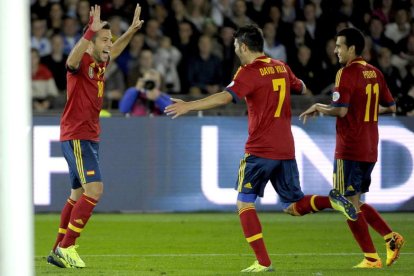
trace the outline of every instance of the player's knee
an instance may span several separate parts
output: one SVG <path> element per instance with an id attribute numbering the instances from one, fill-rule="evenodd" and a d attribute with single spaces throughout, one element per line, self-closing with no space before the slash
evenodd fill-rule
<path id="1" fill-rule="evenodd" d="M 101 182 L 91 182 L 93 183 L 88 183 L 84 185 L 85 193 L 87 196 L 92 198 L 96 200 L 99 200 L 101 197 L 103 193 L 103 183 Z"/>

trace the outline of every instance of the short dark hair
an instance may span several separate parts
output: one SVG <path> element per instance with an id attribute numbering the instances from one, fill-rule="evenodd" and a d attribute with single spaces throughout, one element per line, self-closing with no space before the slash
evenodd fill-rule
<path id="1" fill-rule="evenodd" d="M 111 28 L 111 27 L 110 23 L 106 22 L 103 26 L 102 29 L 105 29 L 110 30 Z M 83 35 L 85 34 L 89 27 L 89 25 L 86 25 L 83 29 Z M 92 39 L 93 42 L 95 42 L 96 38 L 96 34 L 95 34 Z"/>
<path id="2" fill-rule="evenodd" d="M 247 25 L 243 27 L 241 27 L 234 33 L 233 37 L 239 41 L 239 43 L 244 43 L 250 51 L 255 52 L 263 52 L 264 44 L 263 32 L 262 31 L 257 25 L 251 24 L 252 25 Z"/>
<path id="3" fill-rule="evenodd" d="M 355 46 L 355 53 L 358 57 L 359 56 L 361 55 L 364 49 L 365 45 L 365 39 L 363 33 L 359 30 L 355 28 L 347 28 L 343 29 L 337 33 L 336 37 L 343 36 L 345 37 L 345 45 L 348 47 Z"/>

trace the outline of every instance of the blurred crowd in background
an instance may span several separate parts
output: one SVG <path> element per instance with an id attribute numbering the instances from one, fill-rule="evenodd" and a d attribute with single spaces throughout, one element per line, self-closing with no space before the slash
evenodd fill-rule
<path id="1" fill-rule="evenodd" d="M 266 55 L 287 62 L 295 74 L 307 84 L 308 96 L 292 97 L 293 113 L 298 113 L 315 101 L 329 103 L 336 73 L 340 66 L 334 53 L 336 32 L 345 27 L 358 27 L 366 36 L 366 46 L 362 58 L 381 69 L 399 108 L 397 115 L 414 116 L 414 0 L 236 0 L 106 0 L 102 1 L 74 0 L 36 0 L 31 2 L 31 39 L 33 111 L 37 114 L 59 114 L 64 107 L 66 96 L 66 76 L 65 61 L 72 48 L 81 37 L 83 27 L 88 23 L 90 6 L 96 4 L 101 6 L 101 18 L 110 22 L 114 41 L 124 32 L 131 22 L 136 4 L 139 3 L 142 8 L 141 16 L 145 23 L 144 27 L 134 35 L 129 46 L 106 70 L 105 97 L 105 108 L 109 114 L 123 114 L 128 111 L 119 109 L 127 90 L 132 88 L 138 92 L 136 99 L 145 110 L 140 115 L 161 115 L 160 109 L 155 97 L 168 95 L 184 99 L 195 99 L 220 91 L 230 83 L 235 72 L 240 64 L 234 52 L 233 33 L 238 27 L 254 22 L 263 29 Z M 243 104 L 237 108 L 227 107 L 210 111 L 209 115 L 246 115 L 246 110 Z M 156 70 L 159 74 L 154 80 L 146 79 L 147 72 Z"/>

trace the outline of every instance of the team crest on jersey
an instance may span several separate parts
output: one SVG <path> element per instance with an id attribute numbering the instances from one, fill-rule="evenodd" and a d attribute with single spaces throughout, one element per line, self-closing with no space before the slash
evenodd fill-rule
<path id="1" fill-rule="evenodd" d="M 332 100 L 335 102 L 339 100 L 340 98 L 340 93 L 336 91 L 332 94 Z"/>
<path id="2" fill-rule="evenodd" d="M 93 79 L 94 75 L 94 67 L 92 67 L 92 63 L 89 67 L 88 72 L 88 76 L 91 78 L 89 79 Z"/>

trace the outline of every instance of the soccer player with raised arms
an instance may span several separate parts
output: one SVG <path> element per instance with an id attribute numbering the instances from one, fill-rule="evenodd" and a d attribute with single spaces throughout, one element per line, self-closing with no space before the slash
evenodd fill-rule
<path id="1" fill-rule="evenodd" d="M 336 117 L 336 143 L 333 178 L 334 188 L 349 199 L 357 209 L 357 221 L 348 220 L 348 224 L 365 257 L 355 268 L 382 268 L 382 262 L 375 248 L 368 230 L 368 224 L 385 239 L 387 257 L 386 262 L 387 266 L 392 265 L 399 256 L 400 250 L 404 243 L 404 238 L 399 234 L 393 231 L 374 208 L 368 204 L 361 201 L 361 195 L 368 192 L 371 181 L 371 173 L 377 160 L 379 135 L 378 130 L 378 114 L 392 113 L 396 111 L 395 103 L 385 81 L 383 74 L 376 68 L 363 60 L 361 56 L 365 42 L 363 34 L 355 28 L 347 28 L 337 32 L 335 53 L 344 67 L 337 72 L 334 91 L 332 97 L 332 103 L 328 105 L 316 103 L 299 116 L 305 124 L 308 116 L 313 116 L 319 113 Z"/>
<path id="2" fill-rule="evenodd" d="M 71 192 L 66 204 L 62 209 L 57 239 L 46 261 L 62 268 L 82 268 L 86 266 L 84 262 L 77 253 L 75 243 L 80 234 L 84 229 L 103 192 L 103 184 L 99 164 L 99 136 L 100 132 L 99 115 L 103 103 L 104 85 L 104 74 L 109 61 L 119 56 L 131 39 L 135 32 L 142 27 L 143 22 L 140 18 L 141 8 L 138 3 L 135 10 L 133 21 L 127 31 L 113 43 L 110 25 L 105 21 L 101 21 L 100 14 L 100 6 L 96 5 L 91 7 L 89 24 L 85 29 L 83 37 L 79 40 L 72 50 L 66 62 L 67 70 L 67 100 L 61 120 L 61 129 L 60 137 L 62 152 L 68 164 L 71 184 Z"/>
<path id="3" fill-rule="evenodd" d="M 238 178 L 236 188 L 238 192 L 237 205 L 241 225 L 246 239 L 255 253 L 257 260 L 249 267 L 241 272 L 259 272 L 274 271 L 264 243 L 261 224 L 255 208 L 255 202 L 258 196 L 262 198 L 266 184 L 270 181 L 280 198 L 285 212 L 296 216 L 300 216 L 333 207 L 343 213 L 350 220 L 356 220 L 356 210 L 348 200 L 338 193 L 330 193 L 330 196 L 304 195 L 300 187 L 298 170 L 295 156 L 294 141 L 291 129 L 291 114 L 290 97 L 291 91 L 302 93 L 306 90 L 304 83 L 295 76 L 287 64 L 281 61 L 275 60 L 265 56 L 263 50 L 264 41 L 261 29 L 254 25 L 248 25 L 238 29 L 234 35 L 235 52 L 239 58 L 242 65 L 235 75 L 233 80 L 223 92 L 217 93 L 197 101 L 185 102 L 178 99 L 172 99 L 175 103 L 166 108 L 165 112 L 175 118 L 192 110 L 203 110 L 245 99 L 248 107 L 248 139 L 245 146 L 245 154 L 240 163 Z"/>

